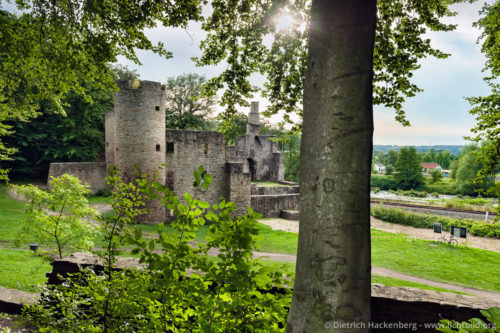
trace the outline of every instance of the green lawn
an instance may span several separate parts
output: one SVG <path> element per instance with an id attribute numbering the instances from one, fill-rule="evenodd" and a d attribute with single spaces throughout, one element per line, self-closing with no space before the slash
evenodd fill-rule
<path id="1" fill-rule="evenodd" d="M 407 274 L 432 280 L 489 290 L 500 291 L 500 253 L 470 248 L 460 247 L 455 248 L 447 245 L 435 244 L 429 241 L 413 240 L 401 235 L 372 230 L 372 265 L 392 269 Z M 0 189 L 0 247 L 12 247 L 20 222 L 24 218 L 23 204 L 6 196 L 6 186 L 2 185 Z M 259 224 L 260 234 L 257 241 L 259 251 L 292 254 L 296 254 L 298 234 L 273 230 L 267 226 Z M 209 232 L 207 226 L 201 226 L 197 234 L 196 241 L 204 241 Z M 148 233 L 154 233 L 156 226 L 152 225 L 142 225 L 141 229 Z M 96 239 L 96 245 L 103 246 L 102 241 Z"/>
<path id="2" fill-rule="evenodd" d="M 385 232 L 372 229 L 372 265 L 392 269 L 410 275 L 432 280 L 482 289 L 500 291 L 500 253 L 464 247 L 452 247 L 446 244 L 437 244 L 430 241 L 416 240 L 409 238 L 404 235 Z M 296 254 L 298 234 L 273 230 L 268 226 L 259 224 L 260 233 L 258 237 L 258 250 L 264 252 Z M 208 226 L 201 226 L 197 234 L 196 241 L 203 241 L 208 233 Z M 143 231 L 153 232 L 155 226 L 143 226 Z"/>
<path id="3" fill-rule="evenodd" d="M 436 244 L 430 241 L 420 240 L 414 240 L 403 235 L 398 235 L 372 229 L 372 265 L 392 269 L 410 275 L 432 280 L 482 289 L 500 291 L 500 253 L 464 247 L 452 247 L 447 244 Z M 261 251 L 292 254 L 296 254 L 297 234 L 273 231 L 268 226 L 260 226 L 264 229 L 263 238 L 260 242 Z M 283 238 L 283 233 L 288 234 L 287 238 Z"/>
<path id="4" fill-rule="evenodd" d="M 17 233 L 21 222 L 25 217 L 24 212 L 24 204 L 8 196 L 7 191 L 7 186 L 2 184 L 0 188 L 0 242 L 13 242 L 16 238 Z"/>
<path id="5" fill-rule="evenodd" d="M 88 200 L 90 204 L 111 204 L 113 201 L 113 197 L 111 196 L 105 196 L 107 197 L 101 196 L 95 196 L 93 197 L 89 197 Z"/>
<path id="6" fill-rule="evenodd" d="M 411 239 L 404 237 L 397 238 L 374 238 L 372 242 L 372 265 L 387 268 L 411 275 L 437 281 L 496 291 L 500 291 L 500 253 L 465 247 L 453 247 L 446 244 L 438 244 L 428 241 Z M 377 235 L 395 235 L 377 231 Z"/>
<path id="7" fill-rule="evenodd" d="M 0 286 L 13 289 L 33 292 L 38 291 L 37 285 L 44 284 L 47 280 L 45 274 L 50 271 L 52 268 L 48 260 L 35 256 L 29 251 L 9 249 L 4 249 L 0 248 Z"/>

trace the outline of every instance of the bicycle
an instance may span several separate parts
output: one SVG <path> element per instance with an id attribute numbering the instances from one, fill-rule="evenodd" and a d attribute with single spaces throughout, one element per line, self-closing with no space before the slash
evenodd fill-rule
<path id="1" fill-rule="evenodd" d="M 451 233 L 449 237 L 449 238 L 445 235 L 441 236 L 438 240 L 439 243 L 447 243 L 453 246 L 458 246 L 458 241 Z"/>

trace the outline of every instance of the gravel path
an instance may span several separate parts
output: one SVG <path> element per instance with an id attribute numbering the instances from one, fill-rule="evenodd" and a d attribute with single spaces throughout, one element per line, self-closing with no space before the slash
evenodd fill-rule
<path id="1" fill-rule="evenodd" d="M 395 233 L 400 233 L 407 234 L 408 236 L 426 240 L 436 240 L 439 238 L 439 234 L 434 234 L 433 229 L 424 229 L 384 222 L 373 217 L 371 217 L 371 227 L 375 229 Z M 500 240 L 498 239 L 472 236 L 468 235 L 467 246 L 475 248 L 493 251 L 500 252 Z M 269 226 L 274 230 L 279 230 L 298 233 L 299 224 L 298 221 L 291 221 L 278 218 L 272 219 L 262 219 L 258 221 L 261 223 Z M 465 239 L 459 239 L 459 244 L 465 245 Z M 446 235 L 450 235 L 447 232 Z"/>

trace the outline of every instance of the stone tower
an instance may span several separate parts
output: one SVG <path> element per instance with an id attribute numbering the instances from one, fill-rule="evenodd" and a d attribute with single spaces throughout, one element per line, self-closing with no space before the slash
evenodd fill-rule
<path id="1" fill-rule="evenodd" d="M 110 128 L 115 140 L 109 140 L 109 146 L 114 149 L 113 153 L 109 152 L 107 142 L 106 147 L 106 157 L 112 159 L 111 163 L 117 165 L 118 173 L 126 183 L 135 179 L 137 169 L 141 174 L 145 173 L 151 177 L 157 170 L 160 183 L 165 184 L 165 171 L 159 169 L 165 162 L 166 147 L 165 128 L 165 111 L 166 105 L 164 88 L 160 83 L 151 81 L 130 81 L 122 80 L 117 82 L 119 91 L 114 94 L 114 111 L 106 116 L 106 133 Z M 166 214 L 165 208 L 157 201 L 146 202 L 148 213 L 139 217 L 140 222 L 153 223 L 164 222 Z"/>
<path id="2" fill-rule="evenodd" d="M 247 130 L 245 134 L 250 135 L 258 136 L 260 133 L 260 123 L 259 106 L 259 102 L 251 102 L 250 112 L 248 116 Z"/>

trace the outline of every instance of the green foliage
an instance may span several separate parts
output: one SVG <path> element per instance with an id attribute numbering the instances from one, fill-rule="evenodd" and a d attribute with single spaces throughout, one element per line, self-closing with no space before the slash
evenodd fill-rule
<path id="1" fill-rule="evenodd" d="M 226 126 L 223 120 L 217 122 L 217 128 L 220 132 L 224 133 L 224 140 L 226 144 L 235 145 L 237 138 L 241 135 L 245 135 L 247 127 L 248 120 L 248 116 L 243 113 L 238 112 L 233 115 L 230 128 Z"/>
<path id="2" fill-rule="evenodd" d="M 428 214 L 419 214 L 399 209 L 386 208 L 381 205 L 370 208 L 372 216 L 381 220 L 387 222 L 410 226 L 418 228 L 433 228 L 433 223 L 441 223 L 443 227 L 443 230 L 450 230 L 451 225 L 463 227 L 466 227 L 469 233 L 475 236 L 495 238 L 500 239 L 500 225 L 495 223 L 482 222 L 470 219 L 455 219 Z"/>
<path id="3" fill-rule="evenodd" d="M 55 241 L 57 253 L 62 258 L 64 248 L 71 247 L 90 251 L 93 245 L 93 239 L 99 226 L 90 220 L 98 214 L 95 210 L 89 207 L 86 196 L 90 191 L 89 187 L 81 184 L 78 178 L 65 174 L 59 177 L 51 179 L 52 191 L 48 193 L 33 185 L 11 185 L 14 192 L 21 196 L 27 201 L 26 210 L 26 219 L 21 226 L 18 237 L 18 242 L 22 242 L 27 239 L 34 239 L 45 245 Z"/>
<path id="4" fill-rule="evenodd" d="M 485 317 L 487 321 L 479 318 L 473 318 L 467 321 L 460 322 L 452 320 L 443 319 L 439 321 L 440 326 L 436 330 L 440 332 L 450 333 L 454 332 L 471 333 L 495 333 L 500 326 L 500 308 L 496 307 L 485 310 L 480 310 L 481 314 Z"/>
<path id="5" fill-rule="evenodd" d="M 445 199 L 444 202 L 445 207 L 451 207 L 464 209 L 479 210 L 492 211 L 494 208 L 494 203 L 492 199 L 480 198 L 458 198 L 454 199 Z"/>
<path id="6" fill-rule="evenodd" d="M 301 141 L 300 137 L 300 133 L 293 131 L 288 131 L 281 129 L 276 132 L 277 136 L 275 140 L 278 144 L 278 148 L 284 155 L 284 161 L 285 171 L 284 176 L 285 180 L 290 181 L 298 182 L 299 180 L 300 145 Z"/>
<path id="7" fill-rule="evenodd" d="M 432 183 L 435 183 L 439 181 L 443 178 L 442 172 L 438 169 L 435 169 L 430 172 Z"/>
<path id="8" fill-rule="evenodd" d="M 207 129 L 207 117 L 213 113 L 216 101 L 213 96 L 206 97 L 202 96 L 202 86 L 206 81 L 205 77 L 194 73 L 190 73 L 168 78 L 166 84 L 166 128 L 177 129 Z"/>
<path id="9" fill-rule="evenodd" d="M 17 178 L 23 177 L 34 178 L 46 178 L 50 162 L 83 161 L 89 161 L 94 160 L 104 152 L 104 112 L 112 108 L 112 96 L 111 91 L 97 91 L 93 90 L 86 93 L 93 98 L 93 104 L 90 104 L 77 94 L 69 92 L 65 100 L 68 104 L 64 109 L 66 115 L 52 114 L 42 105 L 41 112 L 44 114 L 30 122 L 18 121 L 11 123 L 15 132 L 5 140 L 8 145 L 18 147 L 17 152 L 13 156 L 14 162 L 1 164 L 13 170 L 12 177 Z"/>
<path id="10" fill-rule="evenodd" d="M 422 169 L 418 155 L 414 147 L 403 147 L 399 152 L 395 167 L 395 179 L 398 183 L 398 187 L 404 189 L 411 189 L 416 187 L 423 182 Z"/>
<path id="11" fill-rule="evenodd" d="M 398 188 L 398 185 L 392 176 L 376 175 L 371 175 L 370 186 L 373 188 L 378 188 L 384 190 L 394 190 Z"/>
<path id="12" fill-rule="evenodd" d="M 92 101 L 92 96 L 86 93 L 86 87 L 91 86 L 97 90 L 115 89 L 114 77 L 106 65 L 117 61 L 118 57 L 122 56 L 137 63 L 136 50 L 151 50 L 167 58 L 171 56 L 162 43 L 154 44 L 145 36 L 145 29 L 155 27 L 159 22 L 166 26 L 186 26 L 189 20 L 199 20 L 201 11 L 200 1 L 183 1 L 164 6 L 162 1 L 156 0 L 140 4 L 128 0 L 119 2 L 107 0 L 96 3 L 92 1 L 35 1 L 15 1 L 10 12 L 0 7 L 0 138 L 9 134 L 10 126 L 4 122 L 10 120 L 25 121 L 40 114 L 40 106 L 43 102 L 49 112 L 63 114 L 64 99 L 68 93 L 73 92 L 88 103 Z M 0 160 L 5 160 L 16 150 L 7 148 L 0 140 Z M 0 171 L 0 175 L 4 176 L 6 171 Z"/>
<path id="13" fill-rule="evenodd" d="M 12 170 L 10 178 L 19 179 L 32 178 L 46 179 L 50 162 L 70 162 L 93 161 L 104 154 L 104 120 L 105 112 L 113 108 L 113 88 L 97 89 L 92 86 L 84 85 L 85 93 L 92 98 L 92 103 L 88 102 L 81 96 L 73 91 L 68 92 L 64 97 L 64 114 L 53 114 L 46 103 L 42 103 L 40 109 L 42 115 L 28 122 L 24 121 L 9 122 L 14 132 L 5 139 L 6 144 L 17 148 L 17 152 L 12 155 L 13 161 L 0 163 L 1 165 Z M 137 74 L 124 66 L 109 66 L 114 79 L 137 78 Z"/>
<path id="14" fill-rule="evenodd" d="M 492 3 L 485 3 L 481 13 L 483 17 L 474 25 L 482 30 L 482 34 L 478 42 L 482 41 L 482 51 L 486 57 L 486 61 L 484 70 L 492 74 L 484 79 L 491 88 L 491 94 L 487 96 L 473 97 L 466 98 L 473 108 L 468 112 L 476 118 L 476 125 L 471 130 L 475 136 L 467 138 L 477 143 L 486 141 L 478 153 L 478 159 L 483 163 L 478 178 L 495 173 L 495 167 L 499 165 L 500 157 L 500 87 L 499 81 L 500 73 L 500 39 L 498 38 L 499 30 L 498 22 L 500 21 L 500 2 L 496 1 Z"/>
<path id="15" fill-rule="evenodd" d="M 25 312 L 29 322 L 36 324 L 41 332 L 91 331 L 150 332 L 221 332 L 228 331 L 277 332 L 284 330 L 288 308 L 291 299 L 290 280 L 282 273 L 252 258 L 258 228 L 255 220 L 258 216 L 249 208 L 247 215 L 232 217 L 235 207 L 233 203 L 222 201 L 212 206 L 195 198 L 196 194 L 211 184 L 211 177 L 201 167 L 194 172 L 195 194 L 185 194 L 183 200 L 177 197 L 163 185 L 151 180 L 141 177 L 133 184 L 124 184 L 113 174 L 109 181 L 111 185 L 115 185 L 115 216 L 107 221 L 104 228 L 108 244 L 103 254 L 107 264 L 103 276 L 90 271 L 68 280 L 65 284 L 50 291 L 50 298 L 43 299 Z M 168 232 L 164 224 L 157 225 L 157 237 L 145 238 L 138 227 L 133 228 L 130 222 L 142 202 L 133 201 L 136 197 L 161 200 L 177 217 L 170 225 L 176 232 Z M 138 255 L 144 267 L 138 270 L 116 271 L 113 265 L 122 243 L 132 244 L 135 248 L 133 254 Z M 196 247 L 190 245 L 197 228 L 210 221 L 209 241 Z M 217 258 L 211 258 L 206 255 L 211 250 L 218 250 Z"/>
<path id="16" fill-rule="evenodd" d="M 238 106 L 248 106 L 247 100 L 259 89 L 250 82 L 251 75 L 258 72 L 266 76 L 267 81 L 261 94 L 271 102 L 264 114 L 269 115 L 285 110 L 284 120 L 293 124 L 293 114 L 302 116 L 302 94 L 308 56 L 307 43 L 308 31 L 302 27 L 307 26 L 310 16 L 310 2 L 284 1 L 265 3 L 254 0 L 244 1 L 217 0 L 211 2 L 213 12 L 206 19 L 201 27 L 208 33 L 206 38 L 201 44 L 203 55 L 197 58 L 197 65 L 213 65 L 226 62 L 226 69 L 218 76 L 209 80 L 205 88 L 209 95 L 223 89 L 221 104 L 227 108 L 221 116 L 224 131 L 231 129 L 231 115 L 235 114 Z M 374 104 L 383 105 L 396 110 L 396 119 L 407 126 L 402 106 L 406 98 L 414 96 L 420 89 L 410 81 L 414 71 L 420 67 L 418 60 L 430 56 L 445 59 L 448 55 L 432 47 L 429 39 L 423 37 L 428 30 L 439 31 L 453 31 L 454 26 L 441 23 L 440 18 L 454 15 L 448 8 L 449 4 L 463 2 L 458 0 L 446 1 L 417 2 L 406 0 L 396 2 L 385 0 L 378 2 L 378 17 L 376 31 L 374 58 Z M 294 22 L 288 29 L 278 30 L 275 26 L 275 22 L 284 11 L 293 18 Z M 272 36 L 272 44 L 265 40 L 264 36 Z"/>
<path id="17" fill-rule="evenodd" d="M 461 152 L 451 166 L 451 175 L 454 180 L 455 178 L 455 185 L 458 193 L 465 195 L 472 195 L 481 192 L 485 193 L 493 184 L 493 178 L 489 176 L 483 176 L 480 180 L 476 180 L 477 175 L 484 166 L 476 157 L 480 149 L 475 145 L 467 145 L 469 146 L 464 146 Z"/>

